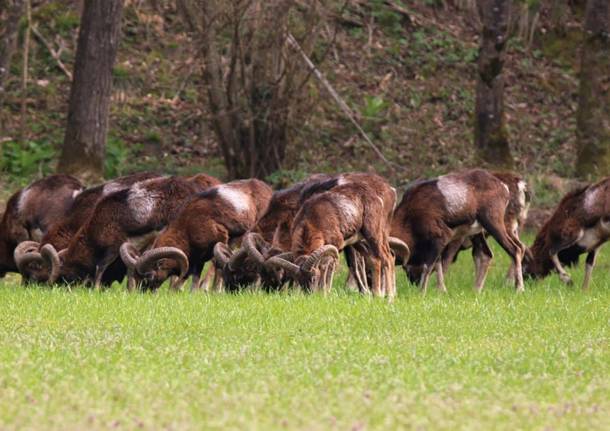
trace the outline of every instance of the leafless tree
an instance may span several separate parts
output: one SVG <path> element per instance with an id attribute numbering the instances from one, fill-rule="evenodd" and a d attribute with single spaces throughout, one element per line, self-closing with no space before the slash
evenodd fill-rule
<path id="1" fill-rule="evenodd" d="M 282 167 L 286 148 L 290 140 L 289 131 L 302 110 L 302 101 L 307 89 L 305 85 L 311 70 L 303 66 L 301 54 L 291 47 L 287 40 L 292 34 L 307 56 L 312 54 L 320 23 L 320 8 L 317 1 L 299 2 L 292 0 L 179 0 L 179 7 L 202 59 L 204 82 L 203 92 L 213 117 L 212 124 L 222 151 L 229 177 L 234 178 L 254 177 L 263 178 Z"/>

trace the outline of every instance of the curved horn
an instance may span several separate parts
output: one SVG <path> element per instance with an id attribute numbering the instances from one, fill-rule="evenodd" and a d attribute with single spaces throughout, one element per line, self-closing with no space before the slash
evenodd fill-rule
<path id="1" fill-rule="evenodd" d="M 174 247 L 159 247 L 145 252 L 138 260 L 136 264 L 136 269 L 138 273 L 142 274 L 146 273 L 155 262 L 161 259 L 173 259 L 178 262 L 180 269 L 180 278 L 185 277 L 188 271 L 189 265 L 188 258 L 184 252 L 178 248 Z"/>
<path id="2" fill-rule="evenodd" d="M 274 268 L 278 269 L 282 269 L 293 275 L 297 275 L 300 271 L 300 267 L 287 259 L 289 254 L 291 256 L 293 255 L 290 253 L 282 253 L 284 254 L 274 256 L 265 261 L 265 265 Z"/>
<path id="3" fill-rule="evenodd" d="M 140 254 L 136 247 L 132 244 L 128 242 L 124 242 L 120 248 L 120 256 L 123 262 L 127 268 L 134 270 L 136 266 L 137 261 L 140 256 Z"/>
<path id="4" fill-rule="evenodd" d="M 336 259 L 340 256 L 337 248 L 333 245 L 328 244 L 319 248 L 313 252 L 311 254 L 303 263 L 301 267 L 304 271 L 309 272 L 323 257 L 330 256 Z"/>
<path id="5" fill-rule="evenodd" d="M 43 263 L 44 261 L 42 257 L 39 252 L 40 243 L 33 241 L 24 241 L 19 243 L 15 249 L 13 254 L 14 260 L 19 272 L 22 274 L 26 273 L 28 269 L 28 265 L 33 262 Z"/>
<path id="6" fill-rule="evenodd" d="M 247 250 L 243 247 L 242 247 L 234 253 L 228 263 L 228 269 L 230 270 L 234 270 L 237 265 L 241 264 L 248 255 L 248 254 Z"/>
<path id="7" fill-rule="evenodd" d="M 395 254 L 395 255 L 400 257 L 404 263 L 408 262 L 410 255 L 410 250 L 408 246 L 405 242 L 398 238 L 390 236 L 388 240 L 390 247 Z"/>
<path id="8" fill-rule="evenodd" d="M 232 252 L 229 248 L 228 245 L 222 242 L 219 242 L 215 244 L 213 251 L 214 257 L 221 267 L 225 267 L 229 262 L 232 256 Z"/>
<path id="9" fill-rule="evenodd" d="M 41 248 L 40 253 L 41 255 L 49 265 L 50 269 L 50 274 L 48 279 L 48 283 L 52 284 L 56 282 L 59 276 L 60 272 L 61 262 L 60 255 L 52 244 L 46 244 Z"/>
<path id="10" fill-rule="evenodd" d="M 247 252 L 248 255 L 257 263 L 262 265 L 265 261 L 264 255 L 260 252 L 259 248 L 266 244 L 265 240 L 264 240 L 260 234 L 254 233 L 250 233 L 246 234 L 243 240 L 243 247 Z"/>

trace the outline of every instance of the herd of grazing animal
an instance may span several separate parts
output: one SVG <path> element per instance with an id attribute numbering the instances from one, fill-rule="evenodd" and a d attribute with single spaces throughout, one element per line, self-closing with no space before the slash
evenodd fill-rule
<path id="1" fill-rule="evenodd" d="M 86 283 L 98 288 L 127 278 L 128 289 L 156 290 L 167 279 L 176 290 L 191 276 L 193 290 L 235 290 L 250 285 L 273 291 L 291 285 L 310 291 L 331 289 L 340 254 L 344 253 L 349 272 L 348 284 L 363 293 L 392 298 L 396 295 L 395 266 L 402 265 L 409 279 L 426 291 L 432 273 L 436 272 L 438 290 L 446 291 L 444 276 L 460 251 L 471 247 L 475 266 L 475 291 L 483 289 L 492 254 L 486 238 L 493 237 L 512 260 L 509 274 L 519 292 L 524 290 L 523 277 L 539 278 L 556 271 L 564 282 L 572 283 L 564 266 L 576 263 L 580 254 L 587 253 L 583 288 L 588 289 L 597 251 L 610 237 L 610 178 L 569 192 L 539 232 L 531 249 L 519 240 L 519 231 L 526 217 L 531 198 L 526 182 L 516 174 L 473 169 L 411 183 L 398 203 L 396 190 L 380 176 L 368 173 L 316 174 L 286 189 L 275 191 L 261 180 L 251 179 L 225 183 L 205 174 L 184 177 L 141 173 L 118 178 L 92 188 L 85 188 L 73 177 L 56 174 L 35 182 L 9 197 L 0 225 L 0 277 L 9 272 L 20 272 L 24 283 L 33 282 L 55 284 Z M 206 262 L 212 262 L 204 278 L 200 279 Z"/>

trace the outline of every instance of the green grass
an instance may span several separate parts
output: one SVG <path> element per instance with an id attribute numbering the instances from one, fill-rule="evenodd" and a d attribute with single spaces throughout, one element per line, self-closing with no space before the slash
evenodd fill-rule
<path id="1" fill-rule="evenodd" d="M 503 278 L 508 262 L 498 253 L 484 292 L 477 296 L 472 291 L 473 272 L 469 253 L 464 253 L 447 277 L 448 295 L 443 295 L 432 289 L 425 298 L 399 276 L 399 296 L 393 304 L 337 289 L 329 295 L 243 293 L 238 295 L 174 293 L 131 294 L 118 287 L 105 292 L 21 287 L 11 280 L 0 286 L 0 429 L 161 429 L 223 428 L 240 429 L 541 429 L 607 429 L 610 419 L 610 292 L 607 275 L 610 254 L 602 253 L 591 293 L 560 285 L 556 276 L 526 286 L 526 294 L 516 295 Z M 577 285 L 582 279 L 582 269 L 572 271 Z"/>

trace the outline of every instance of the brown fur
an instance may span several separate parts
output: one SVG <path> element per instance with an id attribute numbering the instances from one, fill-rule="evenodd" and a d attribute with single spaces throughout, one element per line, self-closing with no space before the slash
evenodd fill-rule
<path id="1" fill-rule="evenodd" d="M 413 267 L 407 272 L 411 281 L 419 281 L 425 290 L 430 273 L 440 261 L 441 253 L 451 241 L 469 234 L 475 222 L 490 233 L 516 262 L 519 269 L 524 248 L 518 239 L 505 226 L 505 213 L 509 202 L 510 194 L 505 185 L 496 177 L 485 170 L 475 169 L 418 183 L 406 192 L 394 215 L 391 235 L 400 239 L 408 245 L 411 251 L 410 261 L 401 263 Z M 446 197 L 438 187 L 447 187 L 447 182 L 458 184 L 458 189 L 466 193 L 456 198 L 460 204 L 451 209 Z M 477 256 L 484 261 L 485 271 L 491 258 L 491 253 L 482 236 L 477 241 Z M 444 289 L 443 274 L 440 270 L 439 279 L 439 288 Z M 522 282 L 518 276 L 516 289 L 523 290 Z M 477 285 L 477 289 L 483 288 L 484 272 L 480 281 Z M 450 194 L 454 190 L 447 188 L 444 193 Z"/>
<path id="2" fill-rule="evenodd" d="M 201 178 L 161 177 L 135 183 L 130 188 L 115 192 L 101 199 L 96 206 L 94 212 L 75 234 L 62 256 L 60 279 L 67 282 L 85 280 L 95 274 L 95 281 L 98 286 L 106 269 L 117 257 L 120 245 L 131 238 L 151 234 L 167 225 L 178 213 L 181 207 L 195 194 L 202 191 Z M 129 203 L 129 195 L 138 188 L 144 190 L 154 204 L 149 216 L 144 219 L 134 212 Z M 219 182 L 214 179 L 204 183 L 205 186 L 210 182 Z"/>
<path id="3" fill-rule="evenodd" d="M 66 248 L 74 235 L 78 230 L 91 216 L 98 202 L 105 196 L 104 189 L 111 187 L 114 192 L 127 189 L 132 185 L 137 182 L 157 177 L 159 175 L 152 173 L 139 173 L 125 176 L 112 180 L 100 185 L 85 190 L 78 195 L 70 207 L 67 216 L 53 224 L 45 236 L 42 238 L 41 245 L 49 243 L 59 250 Z"/>
<path id="4" fill-rule="evenodd" d="M 374 174 L 355 173 L 342 175 L 326 184 L 329 190 L 313 195 L 305 200 L 295 217 L 291 232 L 291 243 L 290 250 L 294 257 L 294 261 L 298 266 L 315 251 L 324 246 L 331 245 L 341 251 L 348 245 L 361 240 L 366 243 L 367 257 L 373 278 L 373 293 L 380 295 L 384 294 L 393 295 L 394 281 L 390 281 L 392 271 L 390 267 L 392 259 L 388 243 L 388 235 L 396 196 L 394 191 L 385 180 Z M 315 287 L 316 281 L 320 276 L 318 267 L 313 273 L 301 273 L 296 281 L 304 287 Z M 316 186 L 323 189 L 325 184 Z"/>
<path id="5" fill-rule="evenodd" d="M 250 231 L 256 234 L 260 234 L 265 243 L 265 250 L 260 251 L 265 257 L 289 250 L 290 246 L 290 235 L 292 223 L 301 203 L 301 194 L 307 187 L 334 178 L 325 174 L 315 174 L 302 181 L 288 188 L 274 192 L 269 202 L 268 208 L 260 219 Z M 274 271 L 267 271 L 264 266 L 257 263 L 247 256 L 236 266 L 224 268 L 222 272 L 225 286 L 229 289 L 235 289 L 239 286 L 251 285 L 260 282 L 266 290 L 275 289 L 281 286 L 282 282 L 277 279 Z"/>
<path id="6" fill-rule="evenodd" d="M 492 172 L 492 175 L 499 179 L 508 186 L 510 194 L 509 203 L 506 209 L 504 220 L 507 231 L 511 230 L 518 238 L 520 229 L 523 225 L 527 216 L 527 212 L 531 201 L 531 195 L 526 184 L 524 190 L 520 190 L 519 183 L 525 181 L 521 177 L 511 172 Z M 454 240 L 444 249 L 442 257 L 443 269 L 447 270 L 449 264 L 455 261 L 460 251 L 473 247 L 472 237 L 462 239 Z"/>
<path id="7" fill-rule="evenodd" d="M 554 270 L 558 271 L 565 282 L 571 282 L 569 276 L 560 268 L 556 267 L 552 260 L 552 255 L 557 255 L 561 265 L 570 265 L 576 263 L 580 254 L 587 253 L 587 273 L 583 287 L 587 288 L 591 270 L 594 264 L 597 249 L 610 238 L 610 178 L 606 178 L 594 184 L 579 188 L 566 194 L 550 217 L 540 230 L 531 249 L 531 258 L 526 260 L 524 267 L 525 276 L 538 277 L 545 277 Z M 587 231 L 594 233 L 595 239 L 586 244 L 581 243 Z M 594 193 L 595 199 L 591 199 L 587 207 L 587 195 Z"/>
<path id="8" fill-rule="evenodd" d="M 97 204 L 109 191 L 113 192 L 129 188 L 134 183 L 159 176 L 152 173 L 137 173 L 118 178 L 97 186 L 89 188 L 80 193 L 74 200 L 67 211 L 65 216 L 55 221 L 40 241 L 40 245 L 51 244 L 58 250 L 67 248 L 71 240 L 80 227 L 91 217 Z M 22 275 L 28 278 L 41 282 L 47 281 L 49 274 L 49 269 L 44 265 L 32 263 Z M 124 266 L 120 265 L 105 275 L 104 284 L 108 284 L 117 279 L 122 279 L 125 271 Z"/>
<path id="9" fill-rule="evenodd" d="M 56 221 L 64 218 L 75 198 L 75 193 L 79 192 L 84 188 L 77 179 L 67 175 L 53 175 L 37 181 L 14 194 L 8 200 L 4 214 L 0 223 L 0 275 L 3 276 L 7 272 L 16 272 L 17 270 L 13 256 L 14 249 L 20 242 L 28 240 L 40 240 L 40 234 L 44 235 Z"/>
<path id="10" fill-rule="evenodd" d="M 187 275 L 193 275 L 193 288 L 197 289 L 199 285 L 199 277 L 206 262 L 212 259 L 214 247 L 218 242 L 228 244 L 230 240 L 240 237 L 255 225 L 261 216 L 267 210 L 272 194 L 271 188 L 261 180 L 251 179 L 227 183 L 221 187 L 228 189 L 237 190 L 249 196 L 248 208 L 244 211 L 237 211 L 216 187 L 210 189 L 188 202 L 178 215 L 159 235 L 152 246 L 152 250 L 161 247 L 175 247 L 185 253 L 189 261 L 189 271 Z M 146 287 L 155 289 L 169 277 L 178 275 L 179 271 L 177 262 L 173 259 L 161 259 L 157 263 L 155 268 L 146 274 L 142 274 L 146 280 Z"/>

